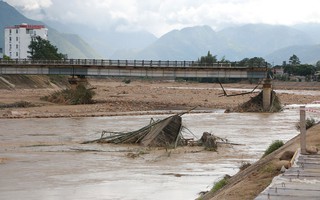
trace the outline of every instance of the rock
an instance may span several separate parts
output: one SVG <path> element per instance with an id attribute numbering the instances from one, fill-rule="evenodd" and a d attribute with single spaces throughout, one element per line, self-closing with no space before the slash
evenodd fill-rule
<path id="1" fill-rule="evenodd" d="M 207 150 L 214 151 L 217 149 L 217 145 L 216 138 L 215 136 L 210 136 L 212 135 L 208 136 L 206 142 L 205 140 L 204 145 Z"/>
<path id="2" fill-rule="evenodd" d="M 311 146 L 306 148 L 306 152 L 310 154 L 317 154 L 318 150 L 318 148 L 314 146 Z"/>
<path id="3" fill-rule="evenodd" d="M 292 157 L 294 156 L 294 152 L 292 151 L 286 151 L 280 156 L 279 160 L 284 160 L 291 161 Z"/>
<path id="4" fill-rule="evenodd" d="M 276 169 L 280 171 L 282 168 L 283 167 L 285 167 L 287 170 L 290 166 L 290 162 L 286 160 L 280 160 L 282 161 L 278 161 L 275 163 Z"/>
<path id="5" fill-rule="evenodd" d="M 202 143 L 205 143 L 206 142 L 208 137 L 212 135 L 211 134 L 207 132 L 204 132 L 200 140 L 201 140 Z"/>
<path id="6" fill-rule="evenodd" d="M 280 172 L 283 173 L 288 169 L 286 168 L 283 166 L 282 165 Z"/>

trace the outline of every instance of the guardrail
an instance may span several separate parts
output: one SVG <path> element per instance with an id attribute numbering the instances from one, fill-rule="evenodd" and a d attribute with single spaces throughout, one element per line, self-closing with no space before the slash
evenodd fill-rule
<path id="1" fill-rule="evenodd" d="M 93 59 L 74 59 L 52 60 L 42 60 L 20 59 L 13 59 L 9 60 L 0 60 L 0 64 L 25 65 L 71 65 L 94 66 L 112 66 L 135 67 L 207 67 L 220 68 L 243 67 L 249 67 L 247 66 L 240 66 L 235 62 L 220 62 L 209 64 L 205 63 L 201 63 L 197 61 L 167 61 L 157 60 L 159 61 L 153 60 L 115 60 Z"/>

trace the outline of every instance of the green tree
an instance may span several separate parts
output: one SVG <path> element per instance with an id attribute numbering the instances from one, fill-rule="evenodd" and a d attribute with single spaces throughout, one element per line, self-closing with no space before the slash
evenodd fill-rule
<path id="1" fill-rule="evenodd" d="M 259 57 L 255 57 L 251 58 L 245 58 L 238 63 L 241 66 L 256 67 L 265 67 L 267 63 L 264 59 L 265 58 Z"/>
<path id="2" fill-rule="evenodd" d="M 299 65 L 301 63 L 299 57 L 298 59 L 298 55 L 297 57 L 294 53 L 289 59 L 289 64 L 292 65 Z"/>
<path id="3" fill-rule="evenodd" d="M 316 62 L 316 66 L 314 67 L 316 67 L 316 71 L 320 71 L 320 60 Z"/>
<path id="4" fill-rule="evenodd" d="M 210 52 L 209 50 L 206 56 L 201 56 L 200 60 L 199 58 L 198 60 L 200 64 L 212 64 L 217 62 L 217 58 L 216 58 L 217 56 L 215 55 L 214 57 Z"/>
<path id="5" fill-rule="evenodd" d="M 4 54 L 3 56 L 3 60 L 10 60 L 12 59 L 8 56 Z"/>
<path id="6" fill-rule="evenodd" d="M 290 75 L 306 76 L 313 75 L 315 72 L 315 67 L 312 65 L 304 64 L 300 64 L 298 65 L 288 65 L 284 67 L 284 72 Z"/>
<path id="7" fill-rule="evenodd" d="M 38 36 L 34 38 L 33 38 L 29 46 L 28 46 L 30 51 L 27 52 L 31 54 L 30 55 L 29 58 L 35 60 L 60 60 L 65 58 L 64 54 L 58 53 L 58 48 L 51 44 L 50 41 L 43 39 L 39 36 Z"/>

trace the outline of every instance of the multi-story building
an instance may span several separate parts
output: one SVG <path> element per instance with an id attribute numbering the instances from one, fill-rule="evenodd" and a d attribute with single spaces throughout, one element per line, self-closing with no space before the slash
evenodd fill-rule
<path id="1" fill-rule="evenodd" d="M 5 48 L 4 54 L 8 56 L 13 59 L 23 59 L 27 58 L 30 54 L 28 53 L 29 49 L 29 46 L 31 42 L 33 37 L 39 36 L 44 39 L 48 40 L 48 29 L 43 25 L 30 25 L 23 23 L 23 24 L 5 28 L 5 43 L 4 50 Z"/>

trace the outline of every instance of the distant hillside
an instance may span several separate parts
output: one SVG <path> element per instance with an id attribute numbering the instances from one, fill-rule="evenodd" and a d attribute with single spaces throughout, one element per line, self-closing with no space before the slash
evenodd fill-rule
<path id="1" fill-rule="evenodd" d="M 215 48 L 214 55 L 218 51 L 222 51 L 226 43 L 208 26 L 199 26 L 195 27 L 185 28 L 181 30 L 174 30 L 164 35 L 155 42 L 143 50 L 139 52 L 135 55 L 135 58 L 140 59 L 151 59 L 174 60 L 195 60 L 201 56 L 207 54 L 208 50 L 214 50 Z"/>
<path id="2" fill-rule="evenodd" d="M 146 31 L 121 32 L 103 27 L 102 29 L 98 30 L 88 25 L 70 24 L 63 24 L 59 22 L 51 21 L 44 21 L 61 32 L 70 33 L 76 33 L 84 39 L 105 58 L 120 59 L 128 59 L 132 56 L 132 52 L 140 51 L 157 40 L 157 38 L 152 34 Z"/>
<path id="3" fill-rule="evenodd" d="M 48 29 L 48 33 L 50 42 L 54 45 L 56 45 L 60 52 L 64 54 L 67 54 L 69 58 L 94 58 L 101 57 L 85 42 L 77 35 L 66 34 L 62 34 L 50 27 L 46 26 Z M 33 20 L 27 18 L 18 12 L 15 8 L 4 2 L 0 0 L 0 31 L 0 39 L 1 37 L 0 43 L 0 47 L 4 47 L 4 28 L 8 26 L 17 25 L 22 23 L 35 24 L 41 24 L 46 25 L 42 22 Z"/>
<path id="4" fill-rule="evenodd" d="M 209 51 L 213 54 L 218 56 L 218 60 L 224 56 L 227 60 L 238 61 L 247 57 L 262 57 L 267 58 L 269 62 L 278 63 L 280 61 L 288 60 L 293 53 L 307 63 L 314 63 L 315 60 L 320 60 L 316 53 L 314 45 L 320 44 L 320 40 L 316 33 L 320 33 L 320 25 L 312 25 L 313 31 L 309 31 L 300 27 L 300 29 L 284 26 L 257 24 L 252 24 L 237 27 L 227 28 L 217 32 L 213 31 L 209 26 L 197 26 L 171 31 L 161 37 L 156 41 L 141 51 L 135 51 L 117 52 L 118 56 L 121 53 L 132 59 L 149 59 L 172 60 L 195 60 Z M 295 48 L 291 50 L 291 55 L 284 54 L 279 55 L 278 50 L 291 47 L 293 46 L 304 46 L 304 50 Z M 302 52 L 309 52 L 307 55 Z"/>
<path id="5" fill-rule="evenodd" d="M 301 62 L 301 63 L 316 64 L 316 62 L 320 60 L 320 53 L 319 55 L 320 49 L 320 44 L 318 45 L 301 45 L 291 46 L 277 50 L 270 54 L 265 56 L 265 59 L 269 61 L 271 63 L 278 64 L 282 64 L 283 61 L 286 61 L 288 63 L 289 58 L 294 54 L 298 56 Z"/>
<path id="6" fill-rule="evenodd" d="M 225 38 L 228 42 L 231 49 L 237 49 L 243 57 L 256 57 L 254 56 L 262 57 L 278 49 L 293 45 L 312 44 L 312 39 L 308 35 L 301 31 L 285 26 L 272 25 L 260 24 L 251 24 L 242 26 L 229 28 L 223 30 L 218 33 L 220 36 Z"/>

